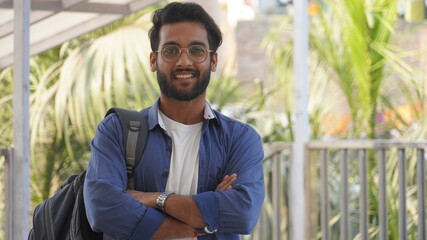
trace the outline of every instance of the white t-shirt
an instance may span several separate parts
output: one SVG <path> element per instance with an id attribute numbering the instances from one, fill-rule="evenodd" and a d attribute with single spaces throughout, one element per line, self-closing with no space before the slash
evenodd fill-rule
<path id="1" fill-rule="evenodd" d="M 172 153 L 169 174 L 166 187 L 166 191 L 170 191 L 180 195 L 193 195 L 197 193 L 199 162 L 199 148 L 203 122 L 187 125 L 174 121 L 159 111 L 159 124 L 165 129 L 167 133 L 172 139 Z M 181 238 L 179 239 L 191 240 L 198 238 Z"/>

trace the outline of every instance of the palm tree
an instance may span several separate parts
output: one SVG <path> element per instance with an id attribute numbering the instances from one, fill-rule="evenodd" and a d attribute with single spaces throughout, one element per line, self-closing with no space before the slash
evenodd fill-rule
<path id="1" fill-rule="evenodd" d="M 349 111 L 351 118 L 351 124 L 348 130 L 338 137 L 376 138 L 378 130 L 384 126 L 377 125 L 376 114 L 387 107 L 393 108 L 390 98 L 394 97 L 384 90 L 386 85 L 391 85 L 391 81 L 396 81 L 408 93 L 414 91 L 420 84 L 419 72 L 403 60 L 404 52 L 391 44 L 391 37 L 394 32 L 397 19 L 396 6 L 397 0 L 379 0 L 375 1 L 353 0 L 340 1 L 324 0 L 319 6 L 320 10 L 318 15 L 310 17 L 310 51 L 309 55 L 310 67 L 310 97 L 309 108 L 310 122 L 313 127 L 312 138 L 323 138 L 327 137 L 325 129 L 327 122 L 331 120 L 338 109 L 341 113 Z M 293 80 L 292 73 L 293 45 L 289 38 L 292 33 L 291 16 L 281 16 L 272 29 L 264 44 L 270 53 L 275 64 L 272 72 L 282 95 L 287 98 L 277 100 L 282 106 L 289 120 L 286 124 L 292 126 L 292 113 Z M 376 173 L 372 155 L 369 171 L 370 200 L 370 219 L 373 224 L 376 220 L 376 210 L 374 205 L 377 201 L 376 190 Z M 397 169 L 396 160 L 388 159 L 388 169 Z M 402 89 L 401 94 L 411 103 L 411 94 L 406 94 Z M 390 192 L 388 205 L 391 206 L 394 198 Z M 397 239 L 396 235 L 390 230 L 390 239 Z M 390 210 L 390 221 L 393 221 L 393 215 L 395 209 Z M 372 224 L 371 230 L 375 236 L 376 226 Z M 325 87 L 330 91 L 317 91 Z M 388 183 L 393 184 L 391 175 Z"/>

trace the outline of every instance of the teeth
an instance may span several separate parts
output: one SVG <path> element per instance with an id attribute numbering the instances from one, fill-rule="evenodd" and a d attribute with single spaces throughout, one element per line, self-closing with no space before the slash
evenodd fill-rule
<path id="1" fill-rule="evenodd" d="M 178 78 L 188 78 L 192 77 L 192 74 L 179 74 L 174 77 Z"/>

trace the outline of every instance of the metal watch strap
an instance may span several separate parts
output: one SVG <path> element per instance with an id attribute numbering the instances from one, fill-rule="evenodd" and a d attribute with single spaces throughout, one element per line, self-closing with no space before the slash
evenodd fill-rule
<path id="1" fill-rule="evenodd" d="M 165 212 L 164 207 L 166 199 L 168 198 L 170 194 L 175 194 L 172 192 L 166 191 L 162 193 L 157 197 L 156 202 L 156 209 L 157 209 L 163 212 L 163 213 Z"/>

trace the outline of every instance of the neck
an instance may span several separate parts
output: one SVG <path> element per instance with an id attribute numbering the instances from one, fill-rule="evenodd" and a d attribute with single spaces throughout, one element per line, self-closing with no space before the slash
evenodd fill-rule
<path id="1" fill-rule="evenodd" d="M 202 94 L 195 99 L 188 101 L 180 101 L 173 99 L 167 97 L 163 95 L 160 98 L 160 102 L 159 107 L 160 111 L 164 114 L 169 118 L 173 120 L 187 125 L 202 122 L 204 119 L 205 95 L 206 94 Z"/>

